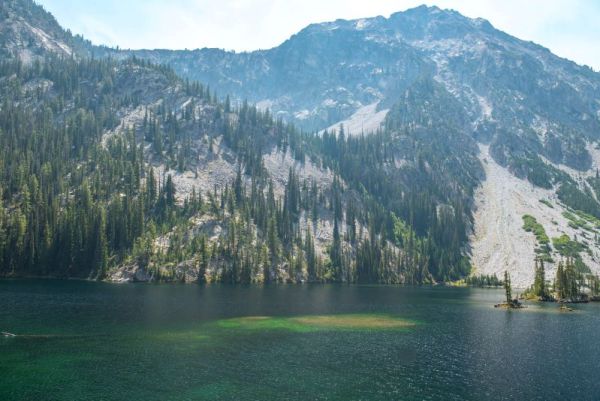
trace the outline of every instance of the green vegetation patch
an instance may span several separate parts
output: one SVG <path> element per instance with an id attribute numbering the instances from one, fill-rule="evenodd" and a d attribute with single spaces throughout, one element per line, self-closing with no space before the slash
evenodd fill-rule
<path id="1" fill-rule="evenodd" d="M 523 229 L 527 232 L 531 232 L 535 235 L 537 242 L 539 246 L 535 250 L 538 257 L 547 262 L 553 262 L 551 254 L 550 240 L 544 228 L 533 216 L 529 215 L 523 215 Z"/>
<path id="2" fill-rule="evenodd" d="M 581 213 L 586 216 L 592 219 L 596 219 L 593 216 L 585 214 L 584 212 L 576 212 L 576 215 L 570 212 L 566 211 L 562 213 L 562 216 L 569 220 L 569 226 L 575 229 L 582 229 L 590 231 L 593 229 L 588 223 L 588 221 L 578 217 L 579 213 Z"/>
<path id="3" fill-rule="evenodd" d="M 563 256 L 568 257 L 577 257 L 582 250 L 583 252 L 584 246 L 580 243 L 571 239 L 568 235 L 564 234 L 559 237 L 552 238 L 553 245 L 556 250 Z"/>
<path id="4" fill-rule="evenodd" d="M 522 217 L 524 222 L 523 229 L 527 232 L 533 232 L 539 244 L 549 244 L 550 240 L 545 231 L 544 227 L 539 223 L 537 221 L 534 216 L 528 215 L 523 215 Z"/>
<path id="5" fill-rule="evenodd" d="M 223 328 L 249 330 L 286 330 L 296 332 L 308 332 L 320 330 L 374 330 L 401 329 L 415 326 L 417 322 L 389 315 L 381 314 L 347 314 L 343 315 L 315 315 L 288 317 L 252 316 L 221 320 L 216 323 Z"/>
<path id="6" fill-rule="evenodd" d="M 161 341 L 172 341 L 176 342 L 181 341 L 208 341 L 211 337 L 204 333 L 200 333 L 195 330 L 189 330 L 187 331 L 176 331 L 164 332 L 151 336 L 154 338 Z"/>
<path id="7" fill-rule="evenodd" d="M 597 218 L 591 215 L 577 209 L 574 213 L 581 218 L 585 220 L 591 224 L 596 228 L 600 228 L 600 219 Z"/>

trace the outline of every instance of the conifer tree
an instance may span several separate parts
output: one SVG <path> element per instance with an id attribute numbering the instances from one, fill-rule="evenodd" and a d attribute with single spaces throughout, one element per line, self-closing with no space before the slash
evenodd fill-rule
<path id="1" fill-rule="evenodd" d="M 342 254 L 341 241 L 337 219 L 334 219 L 333 240 L 330 251 L 330 258 L 333 271 L 334 279 L 336 280 L 340 280 L 342 276 Z"/>
<path id="2" fill-rule="evenodd" d="M 504 277 L 504 286 L 506 299 L 506 303 L 511 305 L 513 301 L 512 296 L 512 289 L 510 275 L 507 270 L 506 272 L 505 270 Z"/>
<path id="3" fill-rule="evenodd" d="M 555 276 L 554 283 L 554 291 L 556 295 L 559 299 L 563 298 L 564 290 L 563 291 L 564 285 L 564 268 L 563 263 L 561 260 L 558 264 Z"/>
<path id="4" fill-rule="evenodd" d="M 534 295 L 543 299 L 547 297 L 547 293 L 545 279 L 545 268 L 543 259 L 539 258 L 535 258 L 535 272 L 533 289 Z"/>

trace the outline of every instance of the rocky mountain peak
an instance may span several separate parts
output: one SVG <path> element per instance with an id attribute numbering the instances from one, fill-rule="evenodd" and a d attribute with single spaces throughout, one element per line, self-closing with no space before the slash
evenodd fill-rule
<path id="1" fill-rule="evenodd" d="M 388 28 L 403 36 L 406 40 L 418 40 L 431 39 L 452 38 L 467 34 L 472 34 L 477 30 L 483 28 L 490 29 L 491 25 L 488 21 L 481 19 L 476 20 L 466 17 L 454 10 L 442 9 L 435 6 L 430 7 L 423 5 L 418 7 L 395 13 L 390 16 L 388 20 Z"/>

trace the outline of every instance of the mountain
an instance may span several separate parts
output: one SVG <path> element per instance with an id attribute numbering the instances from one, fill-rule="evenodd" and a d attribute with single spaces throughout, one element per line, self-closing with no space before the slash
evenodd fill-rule
<path id="1" fill-rule="evenodd" d="M 171 65 L 180 75 L 205 82 L 224 94 L 229 94 L 258 104 L 306 129 L 322 129 L 348 118 L 368 106 L 377 105 L 373 110 L 385 110 L 391 108 L 410 84 L 424 77 L 434 78 L 458 98 L 465 108 L 472 122 L 499 121 L 503 128 L 513 128 L 517 124 L 529 127 L 534 124 L 565 125 L 588 132 L 597 129 L 599 78 L 592 70 L 555 56 L 541 46 L 519 40 L 495 29 L 486 20 L 465 18 L 457 12 L 422 6 L 386 18 L 380 17 L 349 21 L 344 20 L 310 25 L 274 49 L 245 53 L 228 52 L 216 49 L 205 49 L 190 51 L 137 51 L 135 55 Z M 487 139 L 485 126 L 479 134 Z M 554 102 L 560 96 L 565 102 Z"/>
<path id="2" fill-rule="evenodd" d="M 551 276 L 561 258 L 573 258 L 582 277 L 599 272 L 598 238 L 600 223 L 600 150 L 596 149 L 600 123 L 600 74 L 554 55 L 546 49 L 499 32 L 488 21 L 467 18 L 453 11 L 423 6 L 385 17 L 310 25 L 275 49 L 240 54 L 210 48 L 192 51 L 145 50 L 127 51 L 98 47 L 62 29 L 50 14 L 30 0 L 10 0 L 1 4 L 0 123 L 2 199 L 0 210 L 0 253 L 3 275 L 100 277 L 114 280 L 259 281 L 318 281 L 420 283 L 460 280 L 468 275 L 500 277 L 508 269 L 518 287 L 533 282 L 533 259 L 543 258 Z"/>
<path id="3" fill-rule="evenodd" d="M 429 126 L 443 114 L 458 128 L 469 151 L 475 146 L 480 149 L 479 158 L 487 176 L 474 196 L 474 224 L 470 242 L 472 260 L 476 272 L 501 274 L 507 268 L 513 272 L 513 282 L 523 285 L 532 280 L 533 269 L 527 267 L 537 251 L 550 262 L 566 257 L 549 244 L 539 244 L 533 235 L 523 230 L 523 215 L 534 215 L 553 239 L 568 236 L 586 249 L 582 257 L 595 272 L 598 268 L 597 231 L 577 228 L 577 219 L 584 219 L 588 227 L 595 227 L 599 216 L 596 171 L 600 165 L 600 153 L 596 148 L 600 133 L 600 73 L 554 55 L 547 49 L 533 43 L 520 40 L 496 29 L 487 20 L 467 18 L 454 11 L 422 6 L 389 16 L 347 21 L 343 20 L 310 25 L 274 49 L 245 53 L 237 53 L 214 49 L 187 51 L 146 50 L 133 52 L 138 56 L 171 65 L 180 75 L 205 82 L 220 93 L 230 94 L 236 99 L 247 99 L 306 130 L 339 129 L 342 123 L 347 133 L 354 135 L 390 128 L 391 116 L 402 124 L 392 124 L 395 131 L 416 124 Z M 430 103 L 423 82 L 433 83 L 444 102 Z"/>
<path id="4" fill-rule="evenodd" d="M 469 203 L 464 191 L 472 191 L 475 180 L 457 177 L 451 162 L 432 168 L 424 161 L 439 158 L 443 152 L 457 152 L 461 142 L 445 141 L 433 149 L 416 140 L 408 133 L 381 132 L 378 136 L 359 139 L 336 135 L 309 136 L 246 103 L 234 106 L 227 100 L 222 102 L 203 84 L 182 80 L 168 67 L 155 65 L 137 57 L 88 57 L 92 54 L 119 55 L 115 50 L 95 47 L 59 28 L 52 16 L 29 0 L 5 2 L 2 26 L 9 26 L 2 40 L 7 50 L 0 63 L 0 91 L 3 101 L 0 110 L 0 188 L 0 275 L 13 277 L 34 276 L 98 278 L 119 281 L 138 280 L 248 282 L 292 282 L 309 281 L 419 283 L 457 279 L 469 273 L 468 259 L 461 250 L 465 243 Z M 416 157 L 417 149 L 421 162 L 410 169 L 398 168 Z M 433 82 L 422 82 L 431 97 L 439 89 Z M 418 127 L 423 136 L 438 135 Z M 454 137 L 460 139 L 452 127 L 447 127 Z M 471 162 L 476 150 L 471 146 Z"/>

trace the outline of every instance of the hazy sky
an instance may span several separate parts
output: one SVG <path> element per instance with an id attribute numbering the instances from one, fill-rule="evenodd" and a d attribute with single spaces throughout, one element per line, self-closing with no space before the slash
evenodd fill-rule
<path id="1" fill-rule="evenodd" d="M 193 49 L 204 47 L 216 47 L 240 51 L 274 47 L 310 23 L 334 20 L 338 18 L 349 19 L 389 14 L 422 4 L 454 9 L 470 17 L 487 18 L 494 26 L 522 39 L 532 40 L 547 47 L 560 56 L 600 69 L 600 1 L 592 0 L 440 0 L 436 1 L 416 0 L 189 0 L 36 0 L 52 13 L 63 26 L 83 35 L 95 43 L 134 49 L 147 48 Z"/>

